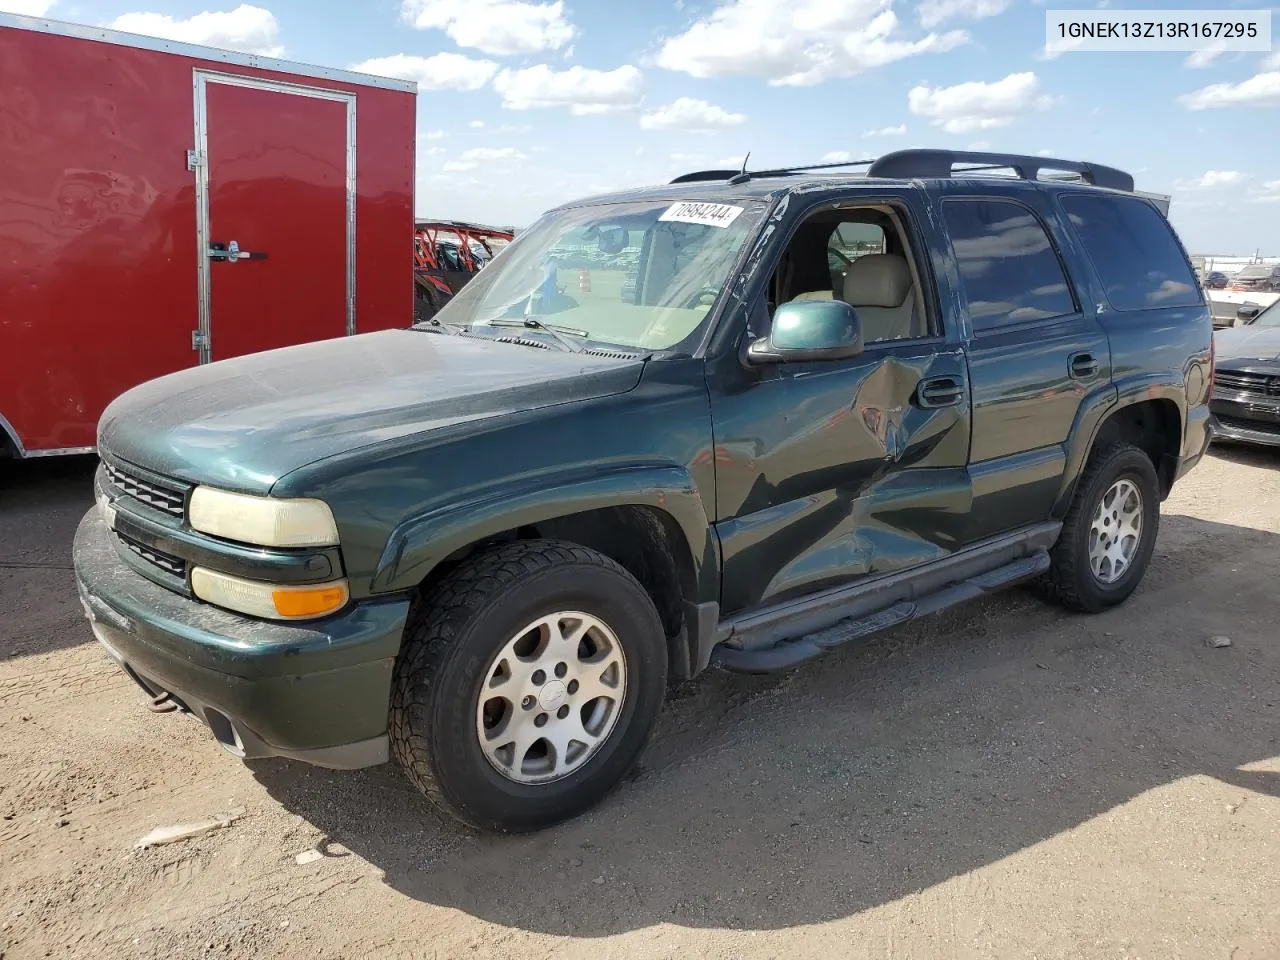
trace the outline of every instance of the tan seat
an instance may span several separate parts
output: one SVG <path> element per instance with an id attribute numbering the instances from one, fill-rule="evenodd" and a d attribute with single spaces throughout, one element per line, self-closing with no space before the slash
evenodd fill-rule
<path id="1" fill-rule="evenodd" d="M 905 338 L 917 335 L 915 319 L 915 301 L 911 271 L 904 257 L 892 254 L 870 254 L 856 259 L 846 272 L 841 299 L 853 306 L 861 323 L 864 342 Z"/>
<path id="2" fill-rule="evenodd" d="M 813 301 L 830 300 L 835 299 L 831 290 L 816 290 L 802 293 L 794 297 L 790 302 L 805 301 Z"/>

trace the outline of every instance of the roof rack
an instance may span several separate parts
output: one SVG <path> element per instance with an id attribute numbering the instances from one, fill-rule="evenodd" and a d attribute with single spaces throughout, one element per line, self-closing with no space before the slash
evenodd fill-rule
<path id="1" fill-rule="evenodd" d="M 1098 164 L 1048 157 L 997 153 L 927 149 L 907 149 L 872 159 L 789 167 L 762 171 L 706 170 L 685 174 L 672 180 L 672 184 L 718 180 L 740 182 L 754 178 L 789 176 L 804 172 L 860 166 L 866 166 L 865 176 L 891 179 L 944 178 L 996 170 L 1011 170 L 1021 179 L 1038 180 L 1042 169 L 1076 174 L 1079 180 L 1096 186 L 1131 192 L 1135 189 L 1132 175 L 1118 169 Z M 1059 175 L 1050 175 L 1046 179 L 1065 179 Z"/>

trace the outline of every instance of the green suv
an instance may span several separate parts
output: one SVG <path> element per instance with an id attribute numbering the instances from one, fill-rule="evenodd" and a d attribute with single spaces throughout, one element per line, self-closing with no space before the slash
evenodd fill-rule
<path id="1" fill-rule="evenodd" d="M 1068 607 L 1093 613 L 1122 602 L 1141 581 L 1156 540 L 1160 502 L 1208 446 L 1213 365 L 1211 316 L 1186 255 L 1163 214 L 1118 169 L 1039 157 L 912 150 L 887 155 L 855 174 L 822 168 L 694 172 L 667 185 L 574 203 L 546 213 L 427 324 L 216 362 L 140 385 L 115 401 L 99 422 L 98 506 L 82 520 L 73 550 L 81 597 L 97 639 L 161 708 L 193 713 L 227 751 L 246 759 L 276 755 L 341 769 L 395 761 L 432 800 L 470 825 L 507 832 L 536 829 L 584 811 L 618 782 L 646 744 L 669 686 L 715 665 L 751 673 L 788 668 L 875 632 L 1014 583 L 1033 582 Z"/>

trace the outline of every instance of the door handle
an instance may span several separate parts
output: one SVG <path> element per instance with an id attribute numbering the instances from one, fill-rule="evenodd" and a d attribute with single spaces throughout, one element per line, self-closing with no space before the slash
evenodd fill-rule
<path id="1" fill-rule="evenodd" d="M 963 401 L 965 393 L 963 383 L 953 377 L 939 377 L 921 381 L 917 389 L 915 399 L 916 405 L 925 408 L 939 408 L 958 405 Z"/>
<path id="2" fill-rule="evenodd" d="M 1098 359 L 1089 353 L 1078 353 L 1072 355 L 1069 360 L 1069 376 L 1074 379 L 1089 379 L 1097 375 L 1101 366 Z"/>
<path id="3" fill-rule="evenodd" d="M 233 263 L 243 260 L 267 260 L 267 253 L 242 251 L 237 241 L 233 240 L 226 244 L 215 242 L 211 242 L 208 255 L 211 260 Z"/>

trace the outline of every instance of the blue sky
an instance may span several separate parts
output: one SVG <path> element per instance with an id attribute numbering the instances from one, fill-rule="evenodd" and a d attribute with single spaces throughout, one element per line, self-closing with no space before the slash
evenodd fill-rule
<path id="1" fill-rule="evenodd" d="M 339 0 L 0 0 L 0 10 L 48 16 L 341 67 L 354 67 L 419 80 L 417 209 L 420 214 L 523 225 L 549 206 L 585 194 L 668 179 L 674 174 L 752 155 L 752 166 L 864 157 L 907 146 L 995 149 L 1092 160 L 1132 171 L 1140 189 L 1173 193 L 1172 219 L 1193 252 L 1280 255 L 1280 53 L 1044 53 L 1046 5 L 1034 0 Z M 1164 0 L 1161 9 L 1204 9 L 1228 5 Z M 1064 9 L 1094 6 L 1079 1 L 1051 4 Z"/>

